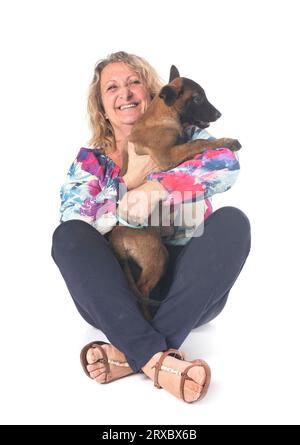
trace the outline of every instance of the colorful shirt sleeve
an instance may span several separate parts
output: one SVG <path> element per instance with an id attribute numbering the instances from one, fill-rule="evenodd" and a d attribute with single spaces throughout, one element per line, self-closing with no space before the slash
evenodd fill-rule
<path id="1" fill-rule="evenodd" d="M 67 221 L 73 219 L 80 219 L 92 225 L 102 234 L 109 232 L 116 223 L 116 204 L 118 197 L 120 180 L 118 176 L 119 168 L 110 160 L 97 149 L 93 149 L 81 148 L 78 155 L 69 170 L 66 181 L 62 187 L 60 193 L 61 198 L 60 217 L 61 222 Z"/>
<path id="2" fill-rule="evenodd" d="M 171 170 L 165 172 L 153 173 L 146 178 L 149 180 L 158 180 L 170 194 L 166 201 L 171 201 L 176 203 L 189 201 L 192 199 L 206 199 L 217 193 L 223 192 L 229 189 L 234 183 L 237 177 L 239 170 L 239 163 L 237 154 L 226 148 L 222 148 L 215 150 L 208 150 L 201 154 L 194 155 L 194 158 L 183 163 Z M 186 140 L 189 141 L 199 139 L 205 139 L 210 140 L 215 139 L 206 131 L 194 126 L 190 126 L 185 129 Z"/>

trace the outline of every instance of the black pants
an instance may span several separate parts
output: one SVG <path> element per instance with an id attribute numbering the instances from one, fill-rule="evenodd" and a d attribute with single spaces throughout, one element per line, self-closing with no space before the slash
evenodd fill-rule
<path id="1" fill-rule="evenodd" d="M 242 268 L 250 250 L 250 224 L 245 214 L 235 207 L 223 207 L 214 212 L 206 221 L 203 236 L 193 238 L 186 246 L 169 246 L 170 260 L 167 272 L 152 292 L 151 298 L 162 300 L 161 306 L 155 309 L 154 318 L 149 322 L 144 319 L 134 295 L 128 286 L 125 276 L 105 237 L 89 224 L 79 220 L 71 220 L 63 223 L 57 227 L 53 235 L 52 255 L 66 283 L 70 293 L 79 312 L 86 321 L 103 332 L 111 343 L 124 353 L 132 369 L 137 372 L 155 353 L 171 348 L 179 348 L 192 329 L 210 321 L 219 314 L 225 305 L 230 291 Z"/>

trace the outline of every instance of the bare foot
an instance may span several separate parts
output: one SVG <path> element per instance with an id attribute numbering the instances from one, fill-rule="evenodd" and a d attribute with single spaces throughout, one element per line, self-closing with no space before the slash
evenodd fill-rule
<path id="1" fill-rule="evenodd" d="M 158 374 L 158 382 L 160 386 L 178 398 L 182 399 L 181 389 L 180 391 L 182 377 L 182 373 L 193 363 L 170 356 L 166 356 L 163 361 L 161 369 Z M 205 362 L 199 361 L 198 367 L 197 365 L 188 370 L 187 375 L 190 379 L 186 379 L 184 385 L 183 390 L 184 400 L 189 403 L 197 400 L 205 395 L 210 379 L 210 372 L 209 368 Z M 159 352 L 152 357 L 142 369 L 145 374 L 154 381 L 155 375 L 155 366 L 163 352 Z"/>
<path id="2" fill-rule="evenodd" d="M 99 383 L 107 383 L 134 373 L 127 362 L 125 355 L 112 345 L 111 344 L 94 342 L 87 345 L 81 352 L 81 363 L 88 376 Z"/>

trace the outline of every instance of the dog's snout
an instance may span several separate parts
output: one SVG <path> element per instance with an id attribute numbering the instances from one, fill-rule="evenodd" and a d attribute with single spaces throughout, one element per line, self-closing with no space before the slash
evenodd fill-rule
<path id="1" fill-rule="evenodd" d="M 219 119 L 221 116 L 221 114 L 217 109 L 214 114 L 214 116 L 215 120 Z"/>

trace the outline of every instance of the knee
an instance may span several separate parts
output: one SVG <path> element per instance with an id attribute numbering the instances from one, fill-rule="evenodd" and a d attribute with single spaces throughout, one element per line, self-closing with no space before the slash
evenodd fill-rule
<path id="1" fill-rule="evenodd" d="M 52 256 L 60 252 L 72 251 L 78 247 L 79 247 L 88 239 L 91 232 L 96 231 L 91 225 L 84 221 L 80 220 L 70 220 L 61 223 L 55 230 L 52 237 Z"/>
<path id="2" fill-rule="evenodd" d="M 81 220 L 70 220 L 68 221 L 62 222 L 55 230 L 52 237 L 53 244 L 58 244 L 63 241 L 67 239 L 78 238 L 84 229 L 89 226 L 89 224 Z"/>
<path id="3" fill-rule="evenodd" d="M 235 207 L 230 206 L 226 206 L 218 209 L 215 213 L 220 220 L 223 227 L 227 227 L 233 235 L 237 238 L 241 238 L 241 239 L 249 241 L 249 247 L 250 249 L 251 233 L 251 227 L 249 219 L 245 213 L 239 209 Z"/>
<path id="4" fill-rule="evenodd" d="M 246 232 L 250 232 L 250 222 L 247 216 L 244 212 L 237 208 L 232 206 L 225 206 L 215 211 L 216 214 L 223 219 L 224 222 L 227 222 L 231 224 L 233 228 L 242 227 L 245 231 Z"/>

